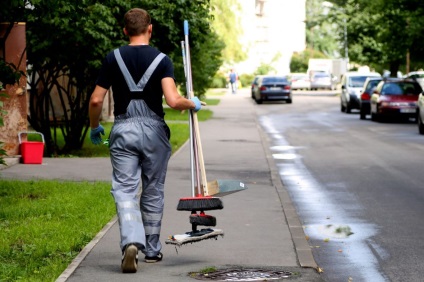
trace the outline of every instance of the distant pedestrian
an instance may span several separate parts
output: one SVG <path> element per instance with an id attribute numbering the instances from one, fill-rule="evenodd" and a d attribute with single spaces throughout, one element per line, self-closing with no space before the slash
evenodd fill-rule
<path id="1" fill-rule="evenodd" d="M 229 81 L 231 86 L 231 90 L 233 94 L 236 94 L 237 90 L 238 76 L 234 69 L 231 69 L 230 73 L 229 74 Z"/>
<path id="2" fill-rule="evenodd" d="M 112 167 L 112 194 L 115 201 L 120 230 L 120 245 L 122 252 L 121 270 L 125 273 L 137 272 L 138 254 L 139 250 L 145 254 L 145 262 L 151 263 L 162 261 L 161 244 L 159 239 L 164 205 L 164 185 L 168 162 L 171 154 L 170 135 L 169 129 L 164 120 L 162 101 L 163 95 L 169 107 L 179 110 L 193 109 L 197 111 L 201 109 L 201 103 L 197 97 L 186 99 L 178 93 L 175 82 L 173 65 L 169 57 L 149 45 L 152 32 L 151 18 L 147 11 L 136 8 L 128 11 L 124 17 L 124 32 L 129 38 L 129 45 L 122 46 L 109 53 L 104 60 L 94 91 L 91 96 L 89 110 L 91 133 L 91 141 L 95 144 L 101 144 L 104 130 L 99 121 L 105 96 L 109 88 L 113 87 L 114 109 L 115 120 L 111 131 L 109 144 Z M 138 196 L 140 180 L 142 183 L 140 199 Z"/>

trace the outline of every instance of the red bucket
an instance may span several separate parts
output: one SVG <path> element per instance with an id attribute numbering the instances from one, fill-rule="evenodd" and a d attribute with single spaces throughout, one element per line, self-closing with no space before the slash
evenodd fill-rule
<path id="1" fill-rule="evenodd" d="M 22 163 L 27 164 L 42 164 L 43 155 L 44 149 L 44 137 L 42 133 L 36 132 L 29 132 L 23 131 L 25 132 L 20 132 L 18 135 L 20 145 L 20 149 L 22 158 Z M 21 138 L 21 134 L 36 134 L 41 135 L 42 142 L 34 141 L 22 141 Z"/>

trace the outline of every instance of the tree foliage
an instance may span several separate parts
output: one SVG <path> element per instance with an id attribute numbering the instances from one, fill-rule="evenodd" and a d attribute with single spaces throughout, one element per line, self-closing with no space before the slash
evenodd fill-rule
<path id="1" fill-rule="evenodd" d="M 222 52 L 222 56 L 225 63 L 230 64 L 236 63 L 245 60 L 247 56 L 246 51 L 237 39 L 242 33 L 240 19 L 237 15 L 241 8 L 239 2 L 236 0 L 211 0 L 212 14 L 213 18 L 212 25 L 213 28 L 219 36 L 220 40 L 224 42 L 225 46 Z"/>
<path id="2" fill-rule="evenodd" d="M 306 49 L 302 52 L 293 54 L 290 61 L 290 71 L 293 72 L 307 72 L 309 60 L 311 58 L 326 58 L 328 57 L 324 54 L 318 51 L 314 50 L 307 48 L 309 49 Z"/>
<path id="3" fill-rule="evenodd" d="M 373 1 L 357 0 L 350 0 L 346 1 L 332 0 L 334 6 L 328 19 L 342 28 L 342 19 L 346 19 L 348 39 L 349 57 L 351 62 L 369 65 L 380 71 L 384 68 L 389 69 L 392 74 L 396 74 L 399 69 L 406 71 L 406 67 L 407 53 L 411 58 L 410 70 L 422 67 L 424 60 L 424 52 L 422 43 L 424 35 L 424 25 L 422 25 L 422 18 L 424 14 L 424 2 L 417 0 L 377 0 Z M 338 38 L 342 41 L 343 35 L 343 29 L 339 28 Z"/>
<path id="4" fill-rule="evenodd" d="M 324 4 L 325 0 L 306 0 L 306 18 L 305 22 L 306 34 L 306 42 L 309 49 L 318 51 L 317 54 L 322 53 L 329 57 L 337 57 L 338 47 L 336 33 L 337 35 L 336 27 L 338 27 L 327 19 L 328 15 L 328 8 Z"/>
<path id="5" fill-rule="evenodd" d="M 202 95 L 206 90 L 214 74 L 222 63 L 221 52 L 223 45 L 211 27 L 210 0 L 177 0 L 173 1 L 157 0 L 130 1 L 118 0 L 99 1 L 89 0 L 31 0 L 27 1 L 13 0 L 1 5 L 0 18 L 10 21 L 27 21 L 27 57 L 30 68 L 30 113 L 28 119 L 34 129 L 44 134 L 45 138 L 47 155 L 63 154 L 82 147 L 88 128 L 88 103 L 102 60 L 106 54 L 115 48 L 127 43 L 122 31 L 122 22 L 124 13 L 131 8 L 138 7 L 148 10 L 152 17 L 153 33 L 151 44 L 170 56 L 174 63 L 177 82 L 184 83 L 185 79 L 181 55 L 180 41 L 184 39 L 183 21 L 188 19 L 190 27 L 190 48 L 192 60 L 193 84 L 196 95 Z M 59 149 L 56 137 L 56 131 L 60 129 L 65 139 L 65 145 Z M 61 109 L 54 106 L 53 99 L 60 100 Z"/>

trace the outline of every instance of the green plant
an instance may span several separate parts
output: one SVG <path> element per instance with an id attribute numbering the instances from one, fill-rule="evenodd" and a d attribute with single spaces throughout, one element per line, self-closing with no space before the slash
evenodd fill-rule
<path id="1" fill-rule="evenodd" d="M 80 252 L 111 219 L 115 214 L 115 207 L 113 199 L 110 195 L 110 182 L 23 181 L 0 180 L 0 230 L 0 281 L 54 281 Z"/>
<path id="2" fill-rule="evenodd" d="M 242 85 L 246 87 L 246 86 L 250 86 L 254 78 L 254 75 L 252 74 L 241 74 L 239 77 L 240 80 Z"/>
<path id="3" fill-rule="evenodd" d="M 256 69 L 255 74 L 256 75 L 266 75 L 274 71 L 275 71 L 275 67 L 274 69 L 270 64 L 263 63 Z"/>
<path id="4" fill-rule="evenodd" d="M 14 64 L 6 62 L 4 59 L 0 58 L 0 90 L 2 90 L 2 88 L 6 88 L 3 86 L 8 85 L 12 85 L 19 82 L 19 78 L 20 79 L 22 75 L 26 75 L 21 71 L 17 70 L 17 68 Z"/>
<path id="5" fill-rule="evenodd" d="M 211 83 L 210 88 L 225 88 L 227 84 L 227 78 L 224 74 L 220 73 L 217 73 L 213 78 Z"/>

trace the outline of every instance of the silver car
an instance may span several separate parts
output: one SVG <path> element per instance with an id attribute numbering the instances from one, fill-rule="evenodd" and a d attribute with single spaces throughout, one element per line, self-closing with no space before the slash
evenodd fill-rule
<path id="1" fill-rule="evenodd" d="M 350 113 L 352 109 L 360 109 L 360 96 L 363 90 L 364 84 L 368 77 L 377 77 L 381 78 L 381 74 L 374 72 L 348 72 L 343 75 L 341 83 L 341 96 L 340 94 L 341 112 Z"/>

